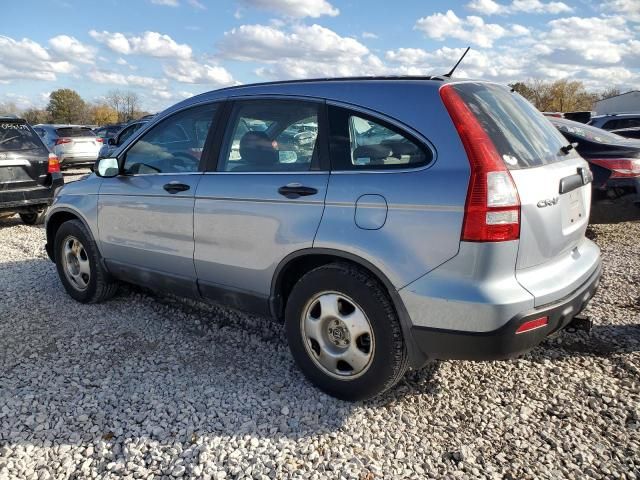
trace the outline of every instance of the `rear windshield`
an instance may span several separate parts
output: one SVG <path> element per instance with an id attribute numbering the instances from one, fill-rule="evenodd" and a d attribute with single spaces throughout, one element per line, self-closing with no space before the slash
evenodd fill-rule
<path id="1" fill-rule="evenodd" d="M 35 132 L 25 123 L 15 122 L 4 122 L 0 121 L 0 151 L 18 151 L 40 149 L 45 148 L 42 142 Z"/>
<path id="2" fill-rule="evenodd" d="M 94 137 L 96 136 L 94 132 L 88 127 L 65 127 L 63 128 L 57 128 L 56 132 L 59 137 Z"/>
<path id="3" fill-rule="evenodd" d="M 618 144 L 622 142 L 628 142 L 629 139 L 603 129 L 583 124 L 577 122 L 563 121 L 563 122 L 551 120 L 552 123 L 561 131 L 566 132 L 582 139 L 598 143 Z"/>
<path id="4" fill-rule="evenodd" d="M 452 86 L 475 115 L 491 138 L 509 170 L 541 166 L 562 159 L 558 154 L 561 147 L 568 143 L 565 139 L 541 113 L 520 95 L 506 87 L 483 83 L 461 83 Z"/>

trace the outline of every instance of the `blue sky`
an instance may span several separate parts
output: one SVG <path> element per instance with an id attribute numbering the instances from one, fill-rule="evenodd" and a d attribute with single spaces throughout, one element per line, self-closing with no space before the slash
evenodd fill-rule
<path id="1" fill-rule="evenodd" d="M 12 101 L 22 108 L 45 106 L 50 91 L 64 87 L 76 89 L 86 100 L 99 102 L 104 93 L 117 88 L 137 91 L 146 109 L 159 110 L 187 96 L 228 85 L 276 79 L 328 76 L 392 74 L 436 74 L 446 72 L 468 44 L 473 48 L 458 71 L 460 76 L 479 77 L 504 82 L 537 78 L 552 80 L 565 78 L 581 80 L 594 91 L 613 86 L 623 89 L 640 88 L 640 0 L 473 0 L 451 1 L 372 0 L 360 1 L 316 0 L 103 0 L 99 3 L 76 0 L 22 0 L 3 4 L 0 32 L 0 102 Z"/>

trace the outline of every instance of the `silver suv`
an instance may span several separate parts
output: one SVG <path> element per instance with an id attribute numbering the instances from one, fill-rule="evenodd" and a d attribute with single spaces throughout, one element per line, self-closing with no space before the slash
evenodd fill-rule
<path id="1" fill-rule="evenodd" d="M 409 368 L 420 368 L 427 359 L 500 359 L 524 353 L 569 323 L 584 307 L 597 288 L 601 271 L 599 247 L 584 237 L 590 210 L 590 173 L 588 165 L 545 118 L 516 92 L 495 83 L 424 78 L 369 78 L 279 82 L 222 89 L 188 99 L 163 112 L 124 143 L 110 157 L 99 160 L 91 177 L 63 187 L 46 217 L 47 250 L 69 295 L 81 302 L 99 302 L 115 294 L 118 279 L 283 319 L 293 357 L 307 378 L 327 393 L 349 400 L 368 398 L 394 385 Z"/>

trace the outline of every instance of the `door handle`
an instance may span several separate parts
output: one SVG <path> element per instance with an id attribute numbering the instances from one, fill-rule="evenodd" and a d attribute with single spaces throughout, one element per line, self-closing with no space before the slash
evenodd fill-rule
<path id="1" fill-rule="evenodd" d="M 163 187 L 168 193 L 173 194 L 180 192 L 189 190 L 190 186 L 186 184 L 179 183 L 175 183 L 171 182 L 164 185 Z"/>
<path id="2" fill-rule="evenodd" d="M 288 198 L 292 199 L 297 198 L 301 196 L 306 196 L 318 194 L 318 190 L 316 188 L 304 186 L 298 183 L 291 183 L 286 185 L 279 188 L 278 193 Z"/>

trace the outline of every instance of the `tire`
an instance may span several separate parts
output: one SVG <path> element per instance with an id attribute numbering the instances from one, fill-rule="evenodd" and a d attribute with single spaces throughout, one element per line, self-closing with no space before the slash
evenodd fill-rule
<path id="1" fill-rule="evenodd" d="M 332 263 L 312 270 L 306 274 L 295 284 L 287 301 L 285 312 L 286 332 L 291 352 L 297 364 L 303 373 L 312 383 L 325 392 L 340 399 L 352 401 L 368 399 L 381 393 L 393 386 L 402 378 L 408 367 L 408 357 L 399 320 L 391 301 L 380 283 L 367 272 L 353 265 L 345 263 Z"/>
<path id="2" fill-rule="evenodd" d="M 21 217 L 22 222 L 28 225 L 39 225 L 43 223 L 46 215 L 47 210 L 46 208 L 38 212 L 19 213 L 20 219 Z"/>
<path id="3" fill-rule="evenodd" d="M 55 261 L 59 277 L 69 295 L 81 303 L 99 303 L 111 297 L 116 293 L 118 286 L 117 282 L 113 281 L 101 262 L 101 257 L 92 236 L 80 220 L 71 220 L 62 224 L 56 234 L 54 244 Z"/>

